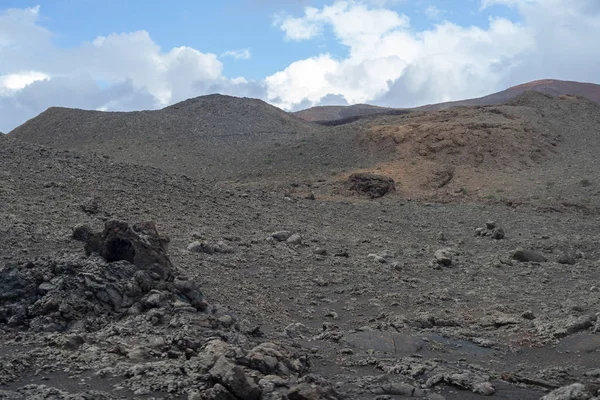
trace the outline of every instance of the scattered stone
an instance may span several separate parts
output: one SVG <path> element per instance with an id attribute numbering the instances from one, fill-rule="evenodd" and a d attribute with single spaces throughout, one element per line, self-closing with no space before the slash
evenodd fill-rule
<path id="1" fill-rule="evenodd" d="M 584 315 L 578 317 L 574 316 L 570 316 L 567 318 L 560 320 L 553 320 L 547 321 L 535 319 L 534 321 L 534 325 L 538 333 L 549 337 L 560 338 L 565 337 L 578 332 L 584 330 L 594 327 L 594 323 L 597 322 L 597 315 Z"/>
<path id="2" fill-rule="evenodd" d="M 278 241 L 285 241 L 291 237 L 292 236 L 291 232 L 287 231 L 279 231 L 272 233 L 271 236 L 274 239 Z"/>
<path id="3" fill-rule="evenodd" d="M 354 173 L 348 178 L 347 183 L 349 190 L 359 194 L 364 194 L 372 198 L 379 198 L 390 192 L 395 191 L 395 184 L 393 179 L 385 176 L 368 173 Z"/>
<path id="4" fill-rule="evenodd" d="M 228 254 L 234 253 L 234 249 L 223 241 L 219 241 L 219 242 L 212 246 L 214 250 L 215 253 Z"/>
<path id="5" fill-rule="evenodd" d="M 99 211 L 99 199 L 95 197 L 91 197 L 86 199 L 82 202 L 80 206 L 83 211 L 88 214 L 97 214 Z"/>
<path id="6" fill-rule="evenodd" d="M 531 250 L 521 249 L 517 249 L 511 254 L 512 259 L 516 260 L 520 262 L 544 262 L 548 260 L 541 254 Z"/>
<path id="7" fill-rule="evenodd" d="M 574 256 L 567 253 L 563 253 L 558 257 L 557 262 L 561 264 L 570 265 L 574 265 L 576 264 L 576 260 Z"/>
<path id="8" fill-rule="evenodd" d="M 575 383 L 570 385 L 559 388 L 542 397 L 540 400 L 588 400 L 592 398 L 592 394 L 588 391 L 584 385 L 580 383 Z"/>
<path id="9" fill-rule="evenodd" d="M 288 243 L 294 245 L 299 245 L 302 243 L 302 239 L 301 235 L 296 233 L 297 234 L 293 234 L 285 241 Z"/>
<path id="10" fill-rule="evenodd" d="M 485 227 L 480 227 L 475 229 L 475 236 L 489 237 L 493 239 L 500 240 L 505 238 L 505 234 L 503 229 L 497 225 L 496 221 L 487 221 Z"/>
<path id="11" fill-rule="evenodd" d="M 316 255 L 326 256 L 328 253 L 328 251 L 326 249 L 318 247 L 312 252 Z"/>
<path id="12" fill-rule="evenodd" d="M 396 395 L 412 397 L 422 397 L 423 393 L 421 389 L 407 383 L 401 382 L 391 382 L 382 385 L 372 390 L 372 394 L 379 394 Z"/>
<path id="13" fill-rule="evenodd" d="M 440 249 L 436 251 L 435 251 L 434 255 L 435 261 L 438 265 L 446 266 L 450 266 L 452 263 L 453 256 L 453 252 L 451 249 L 445 248 L 447 249 Z"/>
<path id="14" fill-rule="evenodd" d="M 300 339 L 311 336 L 311 332 L 308 327 L 301 323 L 291 323 L 284 329 L 284 333 L 289 337 L 293 339 Z"/>
<path id="15" fill-rule="evenodd" d="M 85 242 L 90 238 L 93 233 L 93 232 L 92 228 L 85 224 L 78 224 L 73 228 L 72 233 L 72 235 L 73 239 L 80 241 Z"/>
<path id="16" fill-rule="evenodd" d="M 290 388 L 290 389 L 287 395 L 287 400 L 335 400 L 339 399 L 339 398 L 333 389 L 312 383 L 303 382 Z"/>
<path id="17" fill-rule="evenodd" d="M 490 236 L 493 239 L 499 240 L 504 239 L 505 235 L 504 230 L 501 228 L 497 227 L 492 230 Z"/>
<path id="18" fill-rule="evenodd" d="M 195 241 L 194 241 L 187 246 L 187 250 L 196 253 L 198 253 L 213 254 L 215 251 L 214 247 L 205 242 Z"/>
<path id="19" fill-rule="evenodd" d="M 492 230 L 497 227 L 497 225 L 496 221 L 486 221 L 486 229 L 491 230 Z"/>
<path id="20" fill-rule="evenodd" d="M 213 379 L 218 381 L 238 398 L 244 400 L 258 400 L 262 392 L 255 381 L 251 377 L 247 376 L 242 368 L 229 362 L 224 356 L 221 356 L 210 370 L 209 373 Z"/>
<path id="21" fill-rule="evenodd" d="M 380 263 L 384 264 L 388 262 L 386 258 L 376 254 L 369 254 L 368 253 L 367 258 L 372 259 L 377 262 Z"/>
<path id="22" fill-rule="evenodd" d="M 593 377 L 598 378 L 600 378 L 600 368 L 596 368 L 596 369 L 589 370 L 584 373 L 585 376 Z"/>
<path id="23" fill-rule="evenodd" d="M 474 385 L 473 386 L 472 391 L 477 394 L 480 394 L 485 396 L 489 396 L 495 393 L 495 389 L 493 385 L 489 382 L 481 382 L 483 383 L 478 383 Z"/>
<path id="24" fill-rule="evenodd" d="M 534 314 L 531 310 L 527 310 L 521 314 L 521 317 L 528 320 L 532 320 L 535 319 L 535 315 Z"/>

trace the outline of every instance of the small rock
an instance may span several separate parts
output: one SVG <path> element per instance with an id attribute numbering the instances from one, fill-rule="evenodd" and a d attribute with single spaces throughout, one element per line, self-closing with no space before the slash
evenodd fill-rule
<path id="1" fill-rule="evenodd" d="M 212 246 L 215 252 L 217 253 L 228 254 L 234 253 L 234 249 L 223 241 L 219 241 L 216 245 Z"/>
<path id="2" fill-rule="evenodd" d="M 328 253 L 326 249 L 322 248 L 318 247 L 320 248 L 317 248 L 312 252 L 316 255 L 326 256 Z"/>
<path id="3" fill-rule="evenodd" d="M 383 196 L 389 192 L 395 191 L 395 184 L 393 179 L 385 176 L 367 173 L 354 173 L 348 178 L 347 183 L 349 190 L 359 193 L 368 195 L 371 198 L 378 198 Z"/>
<path id="4" fill-rule="evenodd" d="M 348 258 L 349 256 L 349 255 L 348 251 L 342 250 L 340 251 L 336 251 L 334 254 L 335 257 L 343 257 Z"/>
<path id="5" fill-rule="evenodd" d="M 600 368 L 596 368 L 596 369 L 589 370 L 584 373 L 585 376 L 587 376 L 599 378 L 600 376 Z"/>
<path id="6" fill-rule="evenodd" d="M 288 243 L 294 245 L 299 245 L 302 243 L 302 239 L 301 235 L 300 235 L 296 233 L 296 234 L 291 235 L 286 241 Z"/>
<path id="7" fill-rule="evenodd" d="M 278 231 L 273 233 L 272 232 L 271 237 L 274 239 L 278 241 L 285 241 L 291 237 L 293 235 L 288 231 Z"/>
<path id="8" fill-rule="evenodd" d="M 544 262 L 548 260 L 541 254 L 531 250 L 517 249 L 512 254 L 512 259 L 522 262 Z"/>
<path id="9" fill-rule="evenodd" d="M 330 390 L 325 389 L 315 384 L 301 383 L 292 387 L 291 387 L 287 395 L 287 400 L 332 400 L 337 399 L 337 396 Z"/>
<path id="10" fill-rule="evenodd" d="M 261 393 L 260 389 L 253 379 L 246 375 L 243 369 L 227 360 L 223 355 L 216 362 L 214 366 L 210 369 L 209 373 L 213 379 L 218 381 L 240 399 L 247 400 L 259 400 Z"/>
<path id="11" fill-rule="evenodd" d="M 376 254 L 369 254 L 368 253 L 367 258 L 373 259 L 375 261 L 383 264 L 388 262 L 385 258 Z"/>
<path id="12" fill-rule="evenodd" d="M 72 235 L 73 239 L 80 241 L 85 242 L 90 238 L 93 233 L 92 228 L 85 224 L 78 224 L 73 228 Z"/>
<path id="13" fill-rule="evenodd" d="M 496 221 L 486 221 L 486 227 L 488 230 L 492 230 L 496 228 L 497 226 L 497 225 Z"/>
<path id="14" fill-rule="evenodd" d="M 588 400 L 592 398 L 592 394 L 588 392 L 583 384 L 579 383 L 575 383 L 570 385 L 559 388 L 544 396 L 539 400 Z"/>
<path id="15" fill-rule="evenodd" d="M 495 389 L 493 385 L 489 382 L 481 382 L 483 383 L 478 383 L 473 385 L 472 391 L 477 394 L 480 394 L 485 396 L 489 396 L 495 393 Z"/>
<path id="16" fill-rule="evenodd" d="M 531 310 L 527 310 L 521 314 L 521 317 L 528 320 L 532 320 L 535 319 L 535 315 L 534 314 Z"/>
<path id="17" fill-rule="evenodd" d="M 217 319 L 219 320 L 219 321 L 221 325 L 225 327 L 229 327 L 233 325 L 234 321 L 234 319 L 229 315 L 223 315 Z"/>
<path id="18" fill-rule="evenodd" d="M 434 255 L 436 263 L 440 265 L 446 266 L 450 266 L 452 263 L 452 251 L 449 249 L 440 249 L 436 251 L 435 251 Z"/>
<path id="19" fill-rule="evenodd" d="M 557 260 L 558 263 L 568 265 L 574 265 L 576 264 L 576 260 L 574 256 L 573 256 L 569 254 L 565 253 L 561 255 L 560 255 Z"/>
<path id="20" fill-rule="evenodd" d="M 499 240 L 504 239 L 505 235 L 504 231 L 502 228 L 498 227 L 492 230 L 490 235 L 492 239 L 494 239 Z"/>
<path id="21" fill-rule="evenodd" d="M 187 246 L 187 250 L 192 252 L 199 253 L 212 254 L 216 251 L 215 250 L 212 246 L 205 242 L 202 242 L 196 241 L 191 243 Z"/>
<path id="22" fill-rule="evenodd" d="M 291 323 L 284 329 L 284 333 L 289 337 L 293 339 L 308 337 L 311 335 L 310 329 L 308 327 L 301 323 Z"/>
<path id="23" fill-rule="evenodd" d="M 422 391 L 419 389 L 407 383 L 401 382 L 393 382 L 386 384 L 382 385 L 372 391 L 376 394 L 384 394 L 405 396 L 414 397 L 422 397 Z"/>
<path id="24" fill-rule="evenodd" d="M 85 199 L 80 206 L 83 211 L 88 214 L 97 214 L 99 210 L 99 203 L 98 199 L 94 197 L 90 197 L 90 198 Z"/>

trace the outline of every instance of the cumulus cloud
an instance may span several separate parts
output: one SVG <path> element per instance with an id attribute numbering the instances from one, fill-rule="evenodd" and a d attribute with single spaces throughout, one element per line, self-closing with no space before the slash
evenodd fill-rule
<path id="1" fill-rule="evenodd" d="M 287 68 L 266 78 L 269 98 L 281 107 L 293 109 L 299 104 L 318 105 L 323 98 L 332 93 L 343 96 L 349 103 L 372 102 L 388 106 L 405 107 L 484 95 L 528 80 L 549 78 L 600 81 L 600 71 L 594 66 L 600 64 L 600 53 L 592 49 L 596 44 L 589 38 L 600 37 L 600 3 L 595 0 L 481 0 L 479 12 L 486 12 L 493 5 L 513 7 L 521 15 L 518 21 L 492 16 L 485 27 L 463 26 L 444 20 L 425 30 L 415 32 L 408 17 L 392 10 L 378 7 L 371 2 L 349 0 L 336 2 L 321 8 L 307 7 L 302 16 L 279 16 L 274 22 L 290 40 L 310 40 L 331 30 L 335 39 L 347 49 L 347 55 L 337 58 L 325 53 L 291 63 Z M 426 11 L 431 18 L 439 19 L 441 10 L 430 6 Z"/>
<path id="2" fill-rule="evenodd" d="M 1 62 L 0 79 L 0 130 L 7 131 L 51 106 L 64 106 L 108 110 L 130 110 L 162 107 L 184 99 L 208 93 L 214 87 L 222 87 L 233 93 L 238 86 L 242 93 L 247 83 L 228 79 L 223 74 L 223 64 L 215 54 L 202 52 L 190 47 L 183 46 L 164 51 L 154 42 L 147 31 L 140 31 L 103 36 L 69 49 L 57 48 L 52 42 L 52 33 L 39 25 L 40 7 L 24 9 L 11 9 L 0 12 L 0 58 Z M 230 55 L 244 58 L 249 52 L 241 51 Z"/>

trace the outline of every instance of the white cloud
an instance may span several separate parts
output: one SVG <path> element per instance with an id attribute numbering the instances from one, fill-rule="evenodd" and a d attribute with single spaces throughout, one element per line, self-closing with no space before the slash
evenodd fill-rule
<path id="1" fill-rule="evenodd" d="M 232 50 L 226 51 L 220 55 L 222 56 L 220 57 L 231 57 L 237 60 L 247 60 L 251 59 L 251 53 L 249 49 L 241 49 L 237 50 Z"/>
<path id="2" fill-rule="evenodd" d="M 521 17 L 519 22 L 493 16 L 486 27 L 461 26 L 445 20 L 426 30 L 416 32 L 411 26 L 408 17 L 393 11 L 369 6 L 366 1 L 339 1 L 321 8 L 307 8 L 301 17 L 288 16 L 277 21 L 277 25 L 290 39 L 305 40 L 326 34 L 330 28 L 336 40 L 346 48 L 347 52 L 342 58 L 324 54 L 293 62 L 286 69 L 266 78 L 268 98 L 279 106 L 292 109 L 299 105 L 308 106 L 317 104 L 329 94 L 340 95 L 350 103 L 373 102 L 393 106 L 410 106 L 484 95 L 529 80 L 544 78 L 567 79 L 600 82 L 600 53 L 593 49 L 597 45 L 591 38 L 600 37 L 600 3 L 596 0 L 481 0 L 480 5 L 484 11 L 494 4 L 513 7 Z M 291 27 L 306 27 L 310 35 L 297 34 Z M 441 10 L 430 8 L 428 14 L 439 19 Z"/>
<path id="3" fill-rule="evenodd" d="M 231 91 L 239 87 L 240 91 L 244 91 L 249 82 L 231 81 L 223 75 L 223 64 L 215 54 L 201 52 L 191 47 L 179 47 L 164 51 L 153 41 L 148 32 L 144 31 L 107 35 L 68 49 L 61 49 L 53 45 L 51 32 L 39 26 L 40 7 L 25 9 L 9 9 L 0 13 L 0 75 L 0 98 L 0 130 L 7 131 L 50 106 L 58 105 L 83 108 L 121 110 L 162 107 L 184 99 L 208 93 L 211 87 L 221 87 Z M 235 54 L 242 57 L 249 56 L 249 52 L 242 51 Z"/>
<path id="4" fill-rule="evenodd" d="M 26 86 L 34 82 L 42 80 L 46 80 L 50 78 L 48 75 L 40 72 L 32 71 L 26 71 L 24 72 L 15 73 L 4 75 L 0 75 L 0 93 L 6 93 L 10 91 L 14 91 L 22 89 Z"/>
<path id="5" fill-rule="evenodd" d="M 370 8 L 363 3 L 341 1 L 320 10 L 311 9 L 298 21 L 302 24 L 320 23 L 330 25 L 337 40 L 348 48 L 347 57 L 335 60 L 329 53 L 294 62 L 288 68 L 271 76 L 266 79 L 269 99 L 286 108 L 292 108 L 306 100 L 315 105 L 328 94 L 340 94 L 350 103 L 362 103 L 385 96 L 393 83 L 405 76 L 412 78 L 405 88 L 403 103 L 432 100 L 441 101 L 461 96 L 483 94 L 501 80 L 504 74 L 510 70 L 510 60 L 516 55 L 529 49 L 533 43 L 527 38 L 526 29 L 505 19 L 492 19 L 487 29 L 472 27 L 464 28 L 446 21 L 429 30 L 416 33 L 411 30 L 408 17 L 389 10 Z M 435 83 L 434 90 L 423 90 Z M 279 25 L 288 34 L 285 23 Z"/>

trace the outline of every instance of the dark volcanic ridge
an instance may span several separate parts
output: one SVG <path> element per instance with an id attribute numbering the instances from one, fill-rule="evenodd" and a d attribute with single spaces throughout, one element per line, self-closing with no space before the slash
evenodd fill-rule
<path id="1" fill-rule="evenodd" d="M 325 124 L 340 124 L 350 122 L 359 118 L 371 115 L 399 113 L 406 113 L 414 110 L 419 111 L 432 111 L 461 106 L 493 105 L 505 103 L 527 91 L 535 91 L 556 97 L 563 96 L 579 96 L 600 104 L 600 85 L 591 83 L 545 79 L 530 82 L 512 87 L 503 91 L 478 98 L 426 105 L 408 109 L 401 109 L 382 107 L 365 104 L 360 104 L 348 106 L 319 106 L 296 112 L 294 114 L 308 121 L 319 122 Z"/>
<path id="2" fill-rule="evenodd" d="M 334 134 L 317 125 L 310 123 L 259 100 L 218 95 L 211 95 L 188 100 L 157 111 L 123 112 L 106 112 L 59 108 L 51 108 L 12 131 L 9 136 L 22 141 L 46 145 L 59 149 L 69 149 L 102 153 L 119 160 L 149 165 L 156 165 L 175 173 L 185 173 L 191 176 L 202 176 L 212 180 L 233 180 L 243 178 L 275 177 L 282 175 L 322 174 L 326 162 L 328 168 L 340 170 L 360 162 L 358 153 L 353 153 L 352 144 L 346 137 Z"/>

